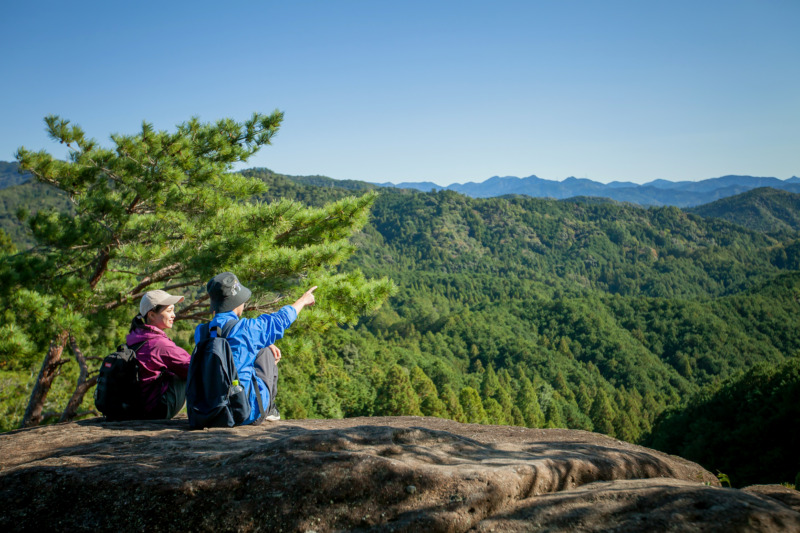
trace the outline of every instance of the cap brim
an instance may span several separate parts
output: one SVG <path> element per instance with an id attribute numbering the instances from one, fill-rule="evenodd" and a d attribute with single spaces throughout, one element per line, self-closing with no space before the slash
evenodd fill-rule
<path id="1" fill-rule="evenodd" d="M 165 299 L 164 301 L 159 304 L 161 305 L 172 305 L 183 302 L 185 298 L 182 296 L 169 296 L 171 297 Z"/>

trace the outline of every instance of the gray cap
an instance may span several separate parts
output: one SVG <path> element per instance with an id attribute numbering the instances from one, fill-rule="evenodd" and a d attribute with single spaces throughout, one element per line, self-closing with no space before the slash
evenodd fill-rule
<path id="1" fill-rule="evenodd" d="M 154 291 L 149 291 L 143 296 L 139 307 L 140 314 L 143 318 L 149 311 L 160 305 L 164 305 L 169 306 L 184 301 L 184 297 L 171 295 L 162 290 L 152 290 Z"/>
<path id="2" fill-rule="evenodd" d="M 207 291 L 210 296 L 212 312 L 219 313 L 231 311 L 248 300 L 252 294 L 250 290 L 242 285 L 234 274 L 230 272 L 224 272 L 213 277 L 207 284 Z"/>

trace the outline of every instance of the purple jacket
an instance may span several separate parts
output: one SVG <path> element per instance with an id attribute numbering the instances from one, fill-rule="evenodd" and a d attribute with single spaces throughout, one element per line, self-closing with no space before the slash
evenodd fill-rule
<path id="1" fill-rule="evenodd" d="M 157 380 L 163 371 L 167 375 L 173 375 L 186 381 L 190 359 L 190 354 L 178 346 L 161 330 L 143 323 L 127 335 L 126 342 L 130 347 L 144 341 L 143 345 L 137 351 L 137 358 L 140 364 L 139 378 L 140 376 L 141 397 L 146 411 L 152 411 L 157 405 L 159 400 L 166 390 L 169 384 L 168 380 Z"/>

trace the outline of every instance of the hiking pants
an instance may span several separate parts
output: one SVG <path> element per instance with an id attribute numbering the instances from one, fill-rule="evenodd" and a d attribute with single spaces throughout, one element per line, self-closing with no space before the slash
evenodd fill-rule
<path id="1" fill-rule="evenodd" d="M 164 419 L 171 419 L 182 409 L 185 403 L 186 391 L 186 380 L 182 380 L 175 376 L 170 376 L 164 375 L 164 379 L 168 381 L 168 386 L 164 394 L 160 397 L 156 406 L 153 410 L 145 414 L 144 418 L 153 420 Z"/>
<path id="2" fill-rule="evenodd" d="M 278 375 L 278 367 L 272 352 L 268 347 L 259 351 L 256 357 L 254 365 L 255 375 L 261 379 L 267 386 L 269 394 L 269 405 L 265 406 L 265 413 L 260 414 L 262 416 L 270 412 L 275 404 L 275 398 L 277 393 Z"/>

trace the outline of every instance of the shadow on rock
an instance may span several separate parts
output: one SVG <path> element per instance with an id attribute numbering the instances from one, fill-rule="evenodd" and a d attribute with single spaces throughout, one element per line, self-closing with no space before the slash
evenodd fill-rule
<path id="1" fill-rule="evenodd" d="M 530 530 L 535 523 L 558 529 L 564 523 L 636 525 L 639 516 L 657 509 L 690 519 L 696 508 L 710 502 L 708 494 L 729 494 L 697 482 L 716 483 L 716 477 L 692 462 L 589 432 L 469 425 L 434 418 L 400 417 L 370 419 L 285 421 L 269 425 L 190 431 L 185 419 L 162 422 L 105 423 L 101 419 L 18 431 L 0 436 L 0 501 L 5 511 L 0 517 L 1 530 L 115 530 L 284 531 L 390 530 L 407 531 Z M 780 516 L 773 510 L 800 515 L 776 501 L 749 493 L 745 497 L 769 503 L 764 516 Z M 590 501 L 611 502 L 596 510 Z M 731 502 L 742 497 L 719 496 Z"/>

